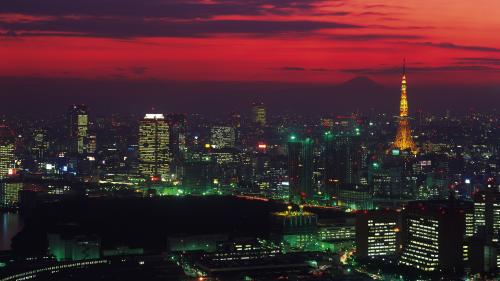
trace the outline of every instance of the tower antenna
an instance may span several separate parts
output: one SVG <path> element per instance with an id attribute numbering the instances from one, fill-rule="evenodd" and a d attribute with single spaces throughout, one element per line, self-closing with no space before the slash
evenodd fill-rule
<path id="1" fill-rule="evenodd" d="M 407 74 L 406 73 L 406 58 L 404 58 L 403 61 L 403 75 Z"/>

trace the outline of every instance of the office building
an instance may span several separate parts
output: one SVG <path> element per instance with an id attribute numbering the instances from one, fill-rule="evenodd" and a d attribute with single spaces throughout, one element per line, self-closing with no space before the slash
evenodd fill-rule
<path id="1" fill-rule="evenodd" d="M 500 192 L 490 189 L 478 192 L 474 196 L 474 233 L 478 235 L 483 237 L 489 241 L 494 242 L 498 242 L 500 237 Z"/>
<path id="2" fill-rule="evenodd" d="M 139 145 L 138 149 L 139 153 L 139 172 L 142 176 L 156 181 L 169 176 L 170 167 L 169 138 L 169 127 L 165 119 L 163 114 L 146 114 L 144 118 L 140 121 L 139 130 Z"/>
<path id="3" fill-rule="evenodd" d="M 360 258 L 394 258 L 401 252 L 401 213 L 396 210 L 373 210 L 371 211 L 358 211 L 356 214 L 356 255 Z"/>
<path id="4" fill-rule="evenodd" d="M 83 154 L 88 152 L 88 137 L 89 125 L 88 110 L 87 106 L 83 105 L 72 105 L 68 111 L 69 143 L 69 151 L 73 153 L 79 154 Z"/>
<path id="5" fill-rule="evenodd" d="M 464 257 L 464 247 L 466 235 L 466 214 L 472 212 L 472 205 L 465 202 L 454 200 L 437 200 L 435 201 L 420 201 L 410 202 L 406 207 L 403 214 L 403 231 L 404 229 L 403 250 L 399 264 L 419 271 L 432 272 L 438 270 L 446 274 L 450 274 L 459 272 L 464 269 L 463 259 Z"/>

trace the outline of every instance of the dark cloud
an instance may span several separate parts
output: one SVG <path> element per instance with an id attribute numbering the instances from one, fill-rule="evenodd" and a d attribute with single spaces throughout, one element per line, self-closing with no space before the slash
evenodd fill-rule
<path id="1" fill-rule="evenodd" d="M 310 71 L 317 72 L 327 72 L 332 71 L 334 70 L 323 68 L 314 68 L 310 69 Z"/>
<path id="2" fill-rule="evenodd" d="M 365 41 L 378 40 L 397 39 L 404 40 L 421 39 L 425 37 L 419 35 L 399 34 L 336 34 L 329 37 L 334 40 L 349 41 Z"/>
<path id="3" fill-rule="evenodd" d="M 412 73 L 419 72 L 450 72 L 469 71 L 492 72 L 500 72 L 500 68 L 490 67 L 486 66 L 470 65 L 451 65 L 447 66 L 429 67 L 424 66 L 420 67 L 407 67 L 407 71 Z M 395 67 L 369 68 L 360 68 L 342 69 L 341 72 L 352 73 L 358 75 L 376 75 L 385 74 L 392 75 L 397 74 L 402 72 L 401 67 Z"/>
<path id="4" fill-rule="evenodd" d="M 388 14 L 384 12 L 376 12 L 370 11 L 368 12 L 364 12 L 359 14 L 359 15 L 364 16 L 387 16 Z"/>
<path id="5" fill-rule="evenodd" d="M 314 8 L 315 4 L 322 2 L 322 0 L 246 0 L 242 1 L 224 0 L 214 1 L 210 3 L 204 3 L 200 1 L 172 0 L 148 0 L 146 1 L 138 0 L 26 0 L 22 1 L 14 0 L 6 0 L 2 2 L 1 13 L 11 13 L 37 15 L 52 16 L 78 15 L 97 16 L 151 17 L 163 17 L 179 19 L 190 19 L 209 18 L 219 15 L 256 15 L 275 11 L 282 14 L 287 9 L 309 10 Z"/>
<path id="6" fill-rule="evenodd" d="M 287 71 L 304 71 L 321 72 L 326 72 L 333 71 L 333 70 L 325 68 L 308 68 L 293 66 L 287 66 L 276 69 L 272 69 L 274 70 Z"/>
<path id="7" fill-rule="evenodd" d="M 441 48 L 449 49 L 468 50 L 474 51 L 495 52 L 500 52 L 500 48 L 489 47 L 481 46 L 460 45 L 458 45 L 453 43 L 445 42 L 440 43 L 428 42 L 421 42 L 416 44 L 418 44 L 418 45 L 434 47 Z"/>
<path id="8" fill-rule="evenodd" d="M 305 71 L 306 69 L 301 67 L 287 66 L 280 68 L 277 70 L 290 71 Z"/>
<path id="9" fill-rule="evenodd" d="M 134 37 L 198 37 L 221 33 L 264 34 L 272 35 L 278 33 L 301 32 L 310 32 L 320 29 L 351 28 L 361 28 L 361 26 L 333 22 L 311 21 L 277 21 L 255 20 L 210 20 L 176 21 L 153 19 L 149 20 L 123 17 L 119 18 L 92 18 L 81 19 L 61 18 L 56 20 L 46 21 L 7 23 L 0 24 L 0 28 L 16 32 L 27 32 L 34 31 L 39 32 L 45 35 L 52 34 L 63 36 L 83 35 L 84 36 L 125 38 Z"/>
<path id="10" fill-rule="evenodd" d="M 456 59 L 458 63 L 463 64 L 471 64 L 490 65 L 500 65 L 500 58 L 480 57 L 466 57 L 462 58 L 458 58 Z"/>

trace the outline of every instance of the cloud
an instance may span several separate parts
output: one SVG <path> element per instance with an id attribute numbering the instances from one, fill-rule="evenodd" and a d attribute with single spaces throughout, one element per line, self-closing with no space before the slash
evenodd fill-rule
<path id="1" fill-rule="evenodd" d="M 446 42 L 437 43 L 431 42 L 419 42 L 418 45 L 433 47 L 449 49 L 466 50 L 474 51 L 495 52 L 500 52 L 500 48 L 499 48 L 480 46 L 460 45 L 452 43 Z"/>
<path id="2" fill-rule="evenodd" d="M 306 69 L 302 67 L 286 66 L 281 68 L 277 69 L 279 70 L 288 71 L 306 71 Z"/>
<path id="3" fill-rule="evenodd" d="M 465 57 L 461 58 L 458 58 L 456 59 L 458 63 L 463 64 L 471 64 L 490 65 L 500 65 L 500 58 L 482 57 Z"/>
<path id="4" fill-rule="evenodd" d="M 309 10 L 314 9 L 316 4 L 324 2 L 320 0 L 250 0 L 238 1 L 228 0 L 208 1 L 164 0 L 150 0 L 146 1 L 138 0 L 28 0 L 21 1 L 13 0 L 7 0 L 2 2 L 2 13 L 9 13 L 58 16 L 71 15 L 104 16 L 143 17 L 166 17 L 174 19 L 189 19 L 210 18 L 219 15 L 256 15 L 275 10 L 282 14 L 284 9 L 303 10 Z"/>
<path id="5" fill-rule="evenodd" d="M 321 72 L 327 72 L 332 71 L 331 69 L 323 68 L 308 68 L 293 66 L 287 66 L 275 69 L 272 70 L 289 71 L 304 71 Z"/>
<path id="6" fill-rule="evenodd" d="M 402 34 L 335 34 L 329 37 L 334 40 L 347 41 L 367 41 L 378 40 L 397 39 L 404 40 L 421 39 L 425 37 L 423 36 L 418 35 Z"/>
<path id="7" fill-rule="evenodd" d="M 358 25 L 319 21 L 281 21 L 259 20 L 204 20 L 174 21 L 153 19 L 125 18 L 127 17 L 113 18 L 93 18 L 80 19 L 62 18 L 51 21 L 4 23 L 0 25 L 1 29 L 17 32 L 25 32 L 24 35 L 33 35 L 32 31 L 44 33 L 48 34 L 53 33 L 81 34 L 85 36 L 102 37 L 128 38 L 133 37 L 201 37 L 213 34 L 229 33 L 254 34 L 267 34 L 271 35 L 279 33 L 302 32 L 312 32 L 321 29 L 340 29 L 362 28 Z"/>
<path id="8" fill-rule="evenodd" d="M 417 72 L 452 72 L 469 71 L 492 72 L 500 72 L 500 68 L 491 67 L 487 66 L 469 65 L 450 65 L 446 66 L 441 66 L 433 67 L 429 66 L 415 67 L 408 67 L 406 68 L 408 72 L 416 73 Z M 358 68 L 342 69 L 341 72 L 350 73 L 360 75 L 381 75 L 388 74 L 392 75 L 395 74 L 402 73 L 402 69 L 399 65 L 395 67 L 369 68 Z"/>

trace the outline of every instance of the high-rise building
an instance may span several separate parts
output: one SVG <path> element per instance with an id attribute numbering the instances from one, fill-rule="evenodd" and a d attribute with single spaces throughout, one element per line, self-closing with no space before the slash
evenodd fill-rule
<path id="1" fill-rule="evenodd" d="M 266 109 L 263 103 L 254 103 L 252 106 L 252 122 L 261 126 L 266 126 L 266 121 L 267 123 L 266 116 Z"/>
<path id="2" fill-rule="evenodd" d="M 169 172 L 170 164 L 169 141 L 169 127 L 165 119 L 163 114 L 146 114 L 144 118 L 140 121 L 139 132 L 139 172 L 142 176 L 156 180 L 167 177 Z"/>
<path id="3" fill-rule="evenodd" d="M 326 183 L 336 182 L 339 185 L 354 184 L 354 156 L 355 152 L 352 137 L 348 136 L 335 136 L 329 131 L 325 133 L 325 139 L 326 143 L 325 148 L 325 165 Z"/>
<path id="4" fill-rule="evenodd" d="M 15 173 L 15 159 L 14 155 L 15 147 L 15 143 L 16 141 L 14 132 L 6 125 L 0 125 L 0 179 L 4 178 Z"/>
<path id="5" fill-rule="evenodd" d="M 488 241 L 493 242 L 498 242 L 500 237 L 500 192 L 493 190 L 485 190 L 476 193 L 474 197 L 474 233 L 479 235 L 483 237 Z"/>
<path id="6" fill-rule="evenodd" d="M 360 258 L 377 258 L 394 257 L 398 255 L 401 249 L 401 213 L 395 210 L 373 210 L 371 211 L 358 211 L 356 215 L 356 255 Z"/>
<path id="7" fill-rule="evenodd" d="M 403 252 L 399 262 L 400 264 L 417 270 L 429 272 L 439 270 L 445 273 L 455 273 L 463 270 L 464 251 L 464 247 L 466 235 L 466 213 L 472 213 L 472 205 L 465 202 L 454 200 L 442 200 L 438 201 L 420 201 L 410 202 L 405 208 L 403 216 L 403 230 L 404 228 Z"/>
<path id="8" fill-rule="evenodd" d="M 172 159 L 170 168 L 173 174 L 175 174 L 178 178 L 182 178 L 185 173 L 184 167 L 187 151 L 187 122 L 185 114 L 167 114 L 167 120 L 169 127 L 169 149 Z"/>
<path id="9" fill-rule="evenodd" d="M 405 68 L 403 68 L 402 84 L 401 89 L 400 109 L 400 113 L 398 117 L 398 123 L 399 121 L 396 137 L 393 146 L 393 148 L 397 150 L 404 151 L 410 150 L 412 153 L 417 154 L 417 148 L 412 138 L 411 133 L 409 122 L 407 93 L 406 78 Z"/>
<path id="10" fill-rule="evenodd" d="M 212 147 L 217 149 L 226 148 L 233 148 L 235 145 L 235 136 L 236 138 L 235 130 L 233 127 L 223 126 L 215 126 L 211 128 L 211 133 L 210 137 L 211 141 L 211 145 Z"/>
<path id="11" fill-rule="evenodd" d="M 287 145 L 288 153 L 288 171 L 290 194 L 289 200 L 294 203 L 300 203 L 305 199 L 313 195 L 313 140 L 309 138 L 300 139 L 295 135 L 290 135 Z"/>
<path id="12" fill-rule="evenodd" d="M 334 131 L 326 131 L 324 134 L 325 145 L 324 158 L 325 178 L 324 176 L 326 190 L 332 195 L 337 196 L 340 188 L 351 186 L 360 183 L 359 178 L 361 165 L 363 161 L 363 152 L 359 136 L 360 134 L 360 129 L 355 126 L 348 126 L 346 127 L 336 127 Z"/>
<path id="13" fill-rule="evenodd" d="M 68 109 L 69 133 L 69 150 L 73 153 L 82 154 L 87 153 L 88 139 L 89 122 L 88 117 L 88 110 L 87 106 L 83 105 L 73 105 Z"/>

